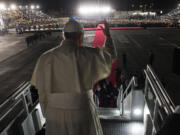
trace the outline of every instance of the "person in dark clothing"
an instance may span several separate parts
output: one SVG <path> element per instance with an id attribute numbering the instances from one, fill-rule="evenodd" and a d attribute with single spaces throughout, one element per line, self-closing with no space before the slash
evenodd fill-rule
<path id="1" fill-rule="evenodd" d="M 117 107 L 117 100 L 119 92 L 119 88 L 117 84 L 114 85 L 113 94 L 113 106 L 116 107 Z"/>
<path id="2" fill-rule="evenodd" d="M 126 68 L 127 66 L 127 55 L 125 53 L 122 55 L 123 67 Z"/>
<path id="3" fill-rule="evenodd" d="M 115 76 L 117 87 L 120 87 L 121 83 L 122 85 L 121 78 L 121 69 L 117 67 L 115 70 Z"/>
<path id="4" fill-rule="evenodd" d="M 114 85 L 114 87 L 110 81 L 107 86 L 108 92 L 108 101 L 109 105 L 108 106 L 112 108 L 118 107 L 117 106 L 117 98 L 119 93 L 118 90 L 117 84 Z"/>
<path id="5" fill-rule="evenodd" d="M 106 83 L 104 83 L 102 89 L 101 88 L 102 93 L 103 107 L 109 107 L 110 99 L 111 98 L 109 89 L 108 88 Z"/>
<path id="6" fill-rule="evenodd" d="M 149 64 L 152 65 L 153 65 L 154 59 L 154 52 L 153 54 L 152 49 L 149 53 Z"/>

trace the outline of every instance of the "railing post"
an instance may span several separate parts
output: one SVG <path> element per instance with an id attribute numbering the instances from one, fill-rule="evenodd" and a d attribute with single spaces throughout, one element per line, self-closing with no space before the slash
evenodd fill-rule
<path id="1" fill-rule="evenodd" d="M 28 105 L 27 104 L 25 94 L 23 92 L 22 97 L 22 99 L 24 106 L 26 114 L 28 115 L 29 113 Z"/>
<path id="2" fill-rule="evenodd" d="M 27 91 L 27 97 L 31 105 L 33 105 L 32 96 L 30 91 L 30 87 Z"/>
<path id="3" fill-rule="evenodd" d="M 148 94 L 147 93 L 148 85 L 148 81 L 146 77 L 145 82 L 144 95 Z"/>
<path id="4" fill-rule="evenodd" d="M 124 97 L 123 92 L 123 86 L 121 84 L 120 91 L 121 98 L 120 101 L 120 105 L 121 113 L 121 117 L 124 113 L 124 109 L 123 100 L 124 100 L 123 95 Z"/>

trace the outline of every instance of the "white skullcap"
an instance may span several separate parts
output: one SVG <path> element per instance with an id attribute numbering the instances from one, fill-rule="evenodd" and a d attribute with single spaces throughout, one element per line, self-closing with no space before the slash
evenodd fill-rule
<path id="1" fill-rule="evenodd" d="M 69 33 L 74 32 L 83 32 L 84 30 L 83 31 L 83 26 L 78 22 L 72 19 L 71 19 L 65 24 L 64 28 L 64 32 L 71 32 Z"/>

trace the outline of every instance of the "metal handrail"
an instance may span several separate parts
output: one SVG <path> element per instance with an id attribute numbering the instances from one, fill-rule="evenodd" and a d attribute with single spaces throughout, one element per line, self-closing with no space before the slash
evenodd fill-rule
<path id="1" fill-rule="evenodd" d="M 127 87 L 123 93 L 123 98 L 125 95 L 125 93 L 126 95 L 130 87 L 131 88 L 133 87 L 131 86 L 136 86 L 137 85 L 136 82 L 136 78 L 137 77 L 133 76 L 129 83 Z"/>
<path id="2" fill-rule="evenodd" d="M 24 90 L 24 86 L 29 84 L 24 82 L 22 83 L 16 88 L 14 93 L 12 93 L 9 97 L 8 95 L 7 99 L 0 104 L 0 108 L 5 105 L 5 104 L 11 100 L 12 100 L 13 97 L 17 97 L 15 96 L 19 94 L 18 93 L 22 92 Z"/>
<path id="3" fill-rule="evenodd" d="M 7 104 L 7 103 L 12 101 L 13 103 L 10 105 L 12 106 L 8 106 L 7 112 L 1 115 L 3 116 L 0 117 L 0 121 L 6 117 L 11 111 L 12 110 L 13 110 L 20 101 L 23 101 L 23 103 L 26 102 L 25 99 L 26 101 L 25 97 L 24 97 L 27 92 L 27 89 L 29 89 L 30 85 L 29 83 L 22 83 L 21 85 L 17 87 L 15 92 L 8 97 L 8 99 L 7 99 L 2 103 L 0 105 L 0 109 Z M 28 109 L 26 105 L 25 104 L 25 109 L 28 113 Z M 12 107 L 10 108 L 8 107 Z"/>
<path id="4" fill-rule="evenodd" d="M 120 104 L 121 111 L 121 115 L 124 115 L 124 104 L 123 106 L 124 102 L 124 99 L 127 97 L 124 97 L 128 95 L 128 91 L 131 87 L 130 93 L 132 91 L 134 86 L 137 86 L 136 80 L 137 80 L 135 76 L 133 76 L 130 81 L 126 89 L 125 88 L 125 92 L 123 89 L 123 85 L 122 84 L 120 88 L 121 92 L 120 90 L 121 97 L 120 99 L 121 101 L 120 102 L 121 106 Z"/>
<path id="5" fill-rule="evenodd" d="M 0 121 L 1 121 L 14 109 L 22 100 L 20 98 L 7 112 L 0 117 Z"/>
<path id="6" fill-rule="evenodd" d="M 152 79 L 148 80 L 151 82 L 149 83 L 154 83 L 150 85 L 153 86 L 151 85 L 156 86 L 157 89 L 155 89 L 154 94 L 156 94 L 157 98 L 159 98 L 159 103 L 161 106 L 162 104 L 164 108 L 165 106 L 165 109 L 169 115 L 170 114 L 173 113 L 175 109 L 175 105 L 174 104 L 170 98 L 164 87 L 155 73 L 152 68 L 149 65 L 147 66 L 146 75 Z"/>
<path id="7" fill-rule="evenodd" d="M 146 70 L 144 70 L 144 72 L 146 76 L 146 77 L 148 80 L 152 88 L 153 92 L 155 95 L 160 106 L 164 105 L 163 104 L 162 102 L 164 102 L 162 100 L 156 91 L 156 89 L 152 81 L 151 82 L 151 78 Z"/>

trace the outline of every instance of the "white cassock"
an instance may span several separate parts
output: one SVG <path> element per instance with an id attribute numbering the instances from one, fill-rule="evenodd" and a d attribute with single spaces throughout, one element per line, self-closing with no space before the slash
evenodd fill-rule
<path id="1" fill-rule="evenodd" d="M 38 89 L 39 99 L 45 117 L 47 122 L 46 129 L 46 135 L 103 135 L 97 112 L 92 100 L 92 88 L 94 83 L 108 76 L 111 70 L 112 63 L 115 55 L 110 54 L 114 51 L 106 51 L 100 48 L 78 47 L 73 41 L 69 40 L 63 40 L 60 46 L 56 47 L 45 53 L 40 57 L 36 65 L 32 78 L 31 83 Z M 96 126 L 98 128 L 96 131 Z"/>

